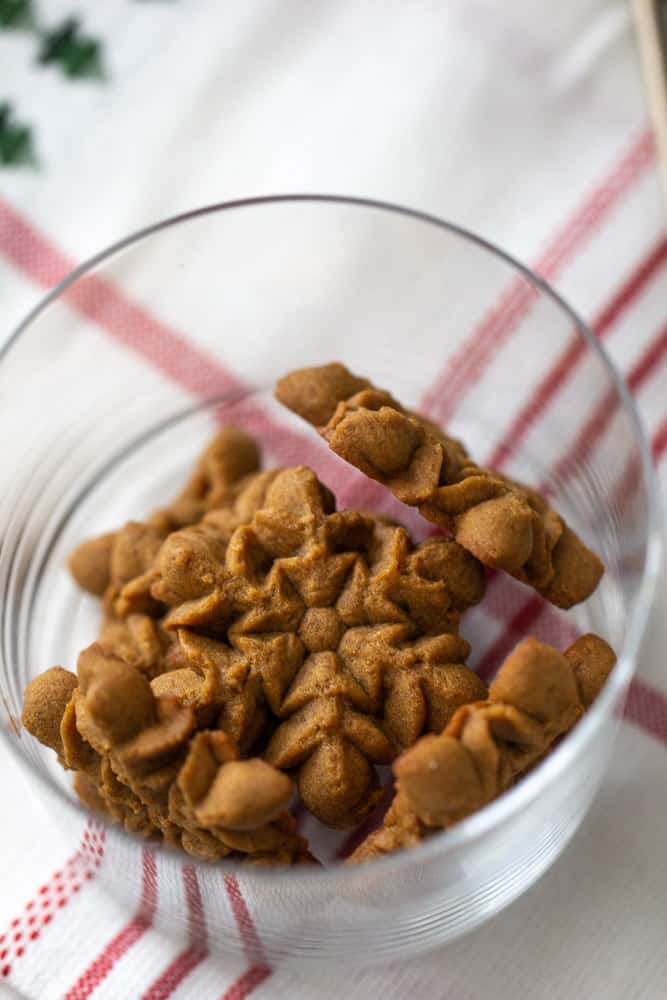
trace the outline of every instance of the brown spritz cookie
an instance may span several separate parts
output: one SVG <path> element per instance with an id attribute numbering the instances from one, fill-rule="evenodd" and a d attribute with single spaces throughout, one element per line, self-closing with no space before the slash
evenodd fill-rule
<path id="1" fill-rule="evenodd" d="M 86 806 L 94 811 L 103 813 L 122 825 L 129 831 L 151 836 L 159 832 L 149 817 L 146 807 L 136 795 L 118 780 L 105 757 L 100 755 L 83 738 L 76 727 L 75 701 L 78 681 L 76 675 L 56 666 L 34 679 L 26 687 L 22 720 L 26 729 L 45 745 L 56 751 L 62 766 L 75 771 L 75 790 Z"/>
<path id="2" fill-rule="evenodd" d="M 590 596 L 603 574 L 603 565 L 540 494 L 472 461 L 461 442 L 447 436 L 431 421 L 403 408 L 390 394 L 349 373 L 339 363 L 292 372 L 277 383 L 276 398 L 315 426 L 334 452 L 361 471 L 389 488 L 401 502 L 417 507 L 424 517 L 451 533 L 455 539 L 485 565 L 504 570 L 535 589 L 558 607 L 568 608 Z"/>
<path id="3" fill-rule="evenodd" d="M 335 512 L 333 498 L 310 469 L 299 467 L 280 471 L 268 486 L 264 502 L 248 524 L 240 525 L 229 539 L 204 523 L 171 534 L 160 551 L 152 594 L 167 607 L 165 627 L 177 630 L 183 661 L 198 674 L 218 678 L 223 706 L 218 724 L 233 735 L 245 752 L 253 748 L 272 718 L 284 719 L 270 738 L 265 757 L 278 767 L 298 771 L 299 790 L 307 807 L 327 825 L 351 826 L 374 805 L 375 765 L 386 763 L 427 729 L 441 729 L 461 703 L 486 696 L 485 684 L 463 664 L 470 646 L 456 635 L 461 612 L 484 596 L 484 576 L 480 564 L 452 540 L 434 539 L 415 547 L 404 529 L 352 511 Z"/>
<path id="4" fill-rule="evenodd" d="M 301 864 L 310 858 L 305 840 L 296 832 L 295 820 L 286 812 L 294 791 L 290 778 L 259 758 L 241 760 L 236 742 L 221 729 L 194 731 L 197 716 L 193 708 L 202 698 L 178 684 L 169 691 L 165 683 L 171 675 L 163 674 L 151 683 L 134 667 L 105 652 L 96 643 L 79 656 L 78 676 L 56 667 L 29 683 L 24 698 L 23 723 L 29 731 L 58 754 L 63 765 L 76 771 L 74 787 L 85 806 L 123 825 L 127 831 L 153 838 L 211 860 L 229 856 L 257 855 L 257 864 Z"/>
<path id="5" fill-rule="evenodd" d="M 77 670 L 79 683 L 74 699 L 77 730 L 86 742 L 101 756 L 106 756 L 119 779 L 147 804 L 162 805 L 166 803 L 169 786 L 174 777 L 195 726 L 194 710 L 168 695 L 156 697 L 147 678 L 136 668 L 107 653 L 96 643 L 80 653 Z"/>
<path id="6" fill-rule="evenodd" d="M 155 512 L 146 526 L 133 521 L 125 530 L 125 536 L 117 546 L 118 532 L 112 532 L 84 541 L 71 553 L 68 565 L 75 580 L 82 589 L 101 598 L 112 584 L 113 588 L 105 600 L 110 611 L 123 586 L 140 577 L 149 569 L 157 549 L 153 542 L 155 538 L 162 540 L 171 531 L 197 522 L 210 510 L 235 505 L 241 486 L 246 487 L 249 479 L 259 469 L 259 454 L 255 442 L 243 432 L 227 426 L 217 433 L 206 447 L 199 459 L 193 476 L 179 495 L 170 505 Z M 122 614 L 147 609 L 137 606 L 137 594 L 130 591 L 125 599 L 134 601 L 132 608 L 126 607 Z"/>
<path id="7" fill-rule="evenodd" d="M 487 700 L 460 707 L 441 735 L 428 734 L 420 739 L 395 762 L 396 796 L 381 828 L 372 833 L 352 855 L 351 861 L 359 861 L 416 844 L 435 829 L 444 829 L 467 817 L 497 797 L 521 775 L 548 753 L 555 741 L 571 729 L 599 693 L 615 662 L 615 655 L 606 642 L 594 635 L 581 636 L 564 654 L 530 637 L 519 644 L 504 662 L 490 688 Z"/>
<path id="8" fill-rule="evenodd" d="M 160 513 L 170 518 L 172 530 L 197 521 L 206 511 L 227 506 L 235 500 L 235 486 L 260 468 L 260 456 L 256 443 L 245 433 L 233 427 L 223 427 L 212 439 L 201 454 L 193 475 L 175 501 Z"/>

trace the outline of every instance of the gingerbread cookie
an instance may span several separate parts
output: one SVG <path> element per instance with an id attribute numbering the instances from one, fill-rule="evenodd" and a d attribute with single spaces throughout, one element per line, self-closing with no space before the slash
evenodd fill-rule
<path id="1" fill-rule="evenodd" d="M 395 762 L 396 795 L 380 829 L 372 832 L 349 859 L 356 862 L 416 844 L 435 829 L 444 829 L 472 814 L 497 797 L 550 750 L 554 742 L 573 727 L 598 694 L 615 663 L 615 655 L 608 645 L 596 635 L 583 636 L 562 654 L 550 646 L 531 638 L 522 641 L 504 662 L 490 688 L 488 699 L 460 707 L 441 735 L 430 734 L 421 738 Z"/>
<path id="2" fill-rule="evenodd" d="M 504 570 L 538 591 L 545 598 L 561 608 L 568 608 L 590 596 L 603 574 L 603 565 L 539 493 L 494 471 L 480 467 L 469 457 L 462 443 L 444 434 L 435 424 L 416 413 L 404 409 L 390 394 L 349 373 L 339 364 L 291 372 L 277 383 L 276 398 L 314 425 L 335 453 L 376 481 L 386 485 L 401 502 L 417 507 L 424 517 L 443 528 L 486 566 Z"/>

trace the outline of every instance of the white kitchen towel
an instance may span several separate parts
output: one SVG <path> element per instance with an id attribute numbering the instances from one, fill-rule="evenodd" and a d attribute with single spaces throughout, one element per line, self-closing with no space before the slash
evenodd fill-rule
<path id="1" fill-rule="evenodd" d="M 123 234 L 192 206 L 247 195 L 301 190 L 352 193 L 404 203 L 462 223 L 503 246 L 548 278 L 592 325 L 631 384 L 649 433 L 663 488 L 667 490 L 667 241 L 655 157 L 626 4 L 596 0 L 567 4 L 475 0 L 308 3 L 302 0 L 218 4 L 212 0 L 108 0 L 106 4 L 53 0 L 25 4 L 0 0 L 0 144 L 0 256 L 1 338 L 71 266 Z M 405 997 L 420 993 L 463 998 L 663 997 L 666 978 L 667 867 L 662 846 L 667 832 L 667 683 L 663 667 L 667 614 L 667 585 L 663 586 L 610 770 L 590 815 L 571 846 L 538 885 L 493 921 L 447 949 L 393 968 L 327 972 L 266 963 L 250 912 L 231 879 L 225 884 L 248 961 L 209 955 L 199 933 L 205 920 L 195 881 L 184 878 L 183 895 L 191 917 L 191 940 L 167 940 L 152 926 L 160 857 L 144 853 L 145 906 L 127 914 L 100 887 L 98 874 L 105 862 L 103 831 L 94 825 L 82 830 L 86 851 L 65 843 L 36 795 L 26 794 L 26 777 L 0 746 L 6 803 L 0 835 L 0 978 L 34 1000 L 68 997 L 225 998 Z M 510 284 L 456 365 L 438 374 L 428 401 L 443 420 L 462 392 L 484 394 L 484 373 L 493 360 L 507 360 L 532 304 Z M 503 446 L 490 458 L 501 464 L 564 393 L 577 391 L 578 356 L 574 350 L 553 362 L 506 419 Z M 99 328 L 101 352 L 132 351 L 150 379 L 178 377 L 169 344 L 119 343 L 112 329 Z M 548 627 L 528 596 L 510 618 L 497 617 L 489 664 L 526 631 Z M 589 447 L 599 447 L 608 429 L 592 409 Z"/>

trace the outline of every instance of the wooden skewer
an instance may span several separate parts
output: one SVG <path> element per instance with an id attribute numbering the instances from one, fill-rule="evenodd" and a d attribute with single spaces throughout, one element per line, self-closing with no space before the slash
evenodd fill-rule
<path id="1" fill-rule="evenodd" d="M 667 203 L 667 0 L 633 0 L 633 6 L 642 64 L 655 133 L 661 174 L 665 198 Z"/>

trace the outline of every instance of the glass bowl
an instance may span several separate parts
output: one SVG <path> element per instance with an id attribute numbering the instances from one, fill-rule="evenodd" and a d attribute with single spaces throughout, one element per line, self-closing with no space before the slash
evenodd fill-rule
<path id="1" fill-rule="evenodd" d="M 483 464 L 493 458 L 509 474 L 541 488 L 606 563 L 606 576 L 593 598 L 568 613 L 557 612 L 512 579 L 493 578 L 484 604 L 467 615 L 461 629 L 475 649 L 472 663 L 489 675 L 513 642 L 530 633 L 565 646 L 580 631 L 593 630 L 608 639 L 619 654 L 617 666 L 594 707 L 552 754 L 509 792 L 477 814 L 415 849 L 354 867 L 334 862 L 352 846 L 307 825 L 328 865 L 320 869 L 270 870 L 208 864 L 138 841 L 109 825 L 83 841 L 100 879 L 132 909 L 148 905 L 160 926 L 182 930 L 192 921 L 190 884 L 198 884 L 212 949 L 243 950 L 266 962 L 280 956 L 365 963 L 415 954 L 450 941 L 496 913 L 527 889 L 560 853 L 581 822 L 601 781 L 648 615 L 659 561 L 658 505 L 649 454 L 631 397 L 593 335 L 553 290 L 497 248 L 453 225 L 395 206 L 341 197 L 285 196 L 223 204 L 179 216 L 129 237 L 92 259 L 55 288 L 18 328 L 1 355 L 0 386 L 4 485 L 0 510 L 1 687 L 6 736 L 13 750 L 28 762 L 37 790 L 51 801 L 53 816 L 78 842 L 87 819 L 52 756 L 16 724 L 27 679 L 56 663 L 74 669 L 78 651 L 94 639 L 98 617 L 96 602 L 76 590 L 65 569 L 66 554 L 81 539 L 140 517 L 173 496 L 217 421 L 229 421 L 248 429 L 259 440 L 267 464 L 310 464 L 344 505 L 385 511 L 422 537 L 429 526 L 331 454 L 312 431 L 271 399 L 274 379 L 288 369 L 339 359 L 448 426 Z M 566 350 L 577 355 L 577 369 L 537 416 L 545 374 Z"/>

